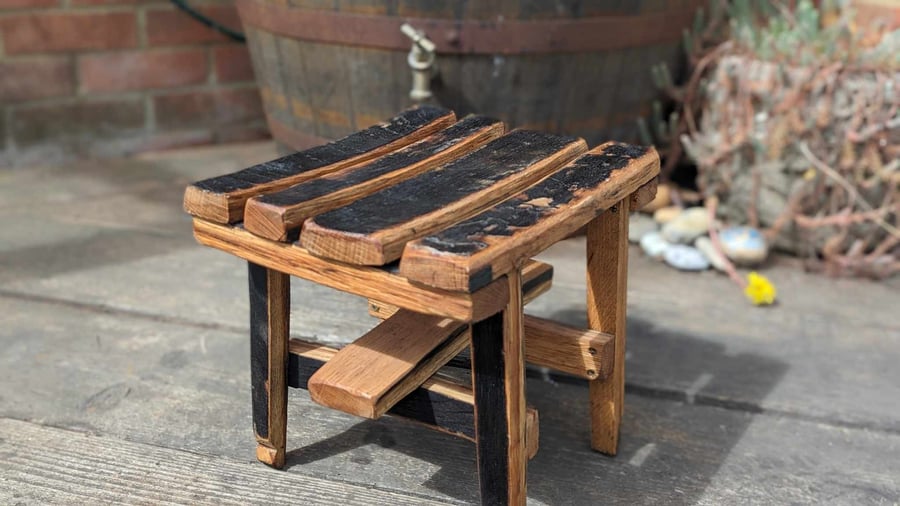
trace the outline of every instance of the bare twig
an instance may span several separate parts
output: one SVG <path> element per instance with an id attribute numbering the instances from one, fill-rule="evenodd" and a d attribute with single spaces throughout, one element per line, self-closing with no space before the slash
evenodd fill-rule
<path id="1" fill-rule="evenodd" d="M 810 150 L 806 142 L 801 142 L 797 144 L 801 153 L 809 162 L 836 182 L 862 207 L 869 211 L 874 211 L 873 207 L 863 198 L 859 194 L 855 187 L 833 169 L 816 157 Z M 900 229 L 889 223 L 877 214 L 872 220 L 890 234 L 896 236 L 900 237 Z"/>

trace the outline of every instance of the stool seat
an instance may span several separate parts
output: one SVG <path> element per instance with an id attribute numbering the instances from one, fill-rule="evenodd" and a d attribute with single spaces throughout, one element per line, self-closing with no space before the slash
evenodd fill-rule
<path id="1" fill-rule="evenodd" d="M 308 389 L 314 402 L 372 420 L 389 413 L 475 442 L 483 504 L 525 504 L 525 463 L 538 449 L 538 412 L 525 403 L 525 362 L 590 380 L 591 447 L 615 455 L 623 402 L 628 212 L 654 199 L 660 159 L 654 149 L 611 141 L 592 149 L 580 138 L 523 130 L 507 131 L 502 122 L 481 116 L 457 117 L 451 110 L 428 106 L 405 111 L 392 119 L 336 141 L 229 174 L 194 183 L 185 190 L 184 208 L 192 216 L 195 239 L 249 261 L 251 390 L 258 459 L 279 469 L 285 462 L 287 386 Z M 291 275 L 369 299 L 370 313 L 384 321 L 340 351 L 289 337 Z M 553 268 L 531 258 L 583 227 L 587 229 L 588 329 L 578 329 L 523 313 L 524 305 L 549 289 Z"/>

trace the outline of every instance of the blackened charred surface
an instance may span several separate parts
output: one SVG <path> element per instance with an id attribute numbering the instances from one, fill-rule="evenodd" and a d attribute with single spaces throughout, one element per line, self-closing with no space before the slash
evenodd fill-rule
<path id="1" fill-rule="evenodd" d="M 250 305 L 250 342 L 252 415 L 255 434 L 263 438 L 268 438 L 268 399 L 269 393 L 266 387 L 268 380 L 268 356 L 269 338 L 268 309 L 268 291 L 267 268 L 248 262 L 249 293 Z"/>
<path id="2" fill-rule="evenodd" d="M 328 195 L 333 193 L 385 175 L 420 162 L 450 148 L 488 126 L 499 123 L 499 120 L 481 116 L 472 116 L 457 123 L 452 126 L 408 147 L 337 177 L 324 176 L 289 188 L 285 190 L 261 196 L 259 200 L 264 203 L 276 206 L 288 206 Z"/>
<path id="3" fill-rule="evenodd" d="M 553 269 L 552 267 L 542 272 L 540 275 L 528 280 L 523 283 L 522 287 L 523 297 L 536 289 L 545 283 L 552 281 L 553 275 Z"/>
<path id="4" fill-rule="evenodd" d="M 308 379 L 326 362 L 317 360 L 293 353 L 289 353 L 287 377 L 287 383 L 289 387 L 308 390 Z"/>
<path id="5" fill-rule="evenodd" d="M 482 504 L 499 505 L 508 503 L 507 487 L 510 469 L 508 459 L 509 437 L 509 428 L 505 413 L 506 397 L 504 381 L 503 338 L 503 313 L 501 312 L 472 325 L 471 355 L 473 376 L 476 426 L 477 458 Z"/>
<path id="6" fill-rule="evenodd" d="M 202 190 L 215 193 L 226 193 L 250 188 L 259 184 L 267 183 L 290 176 L 321 168 L 364 153 L 388 144 L 399 139 L 432 122 L 451 113 L 448 109 L 430 106 L 425 106 L 406 111 L 383 124 L 376 125 L 339 140 L 254 166 L 231 174 L 207 179 L 193 184 Z"/>
<path id="7" fill-rule="evenodd" d="M 470 404 L 420 388 L 408 395 L 391 409 L 387 414 L 403 417 L 438 427 L 450 432 L 463 435 L 471 439 L 475 438 L 474 410 Z"/>
<path id="8" fill-rule="evenodd" d="M 493 268 L 489 265 L 477 272 L 470 275 L 468 291 L 472 293 L 489 284 L 493 279 Z"/>
<path id="9" fill-rule="evenodd" d="M 320 227 L 352 233 L 368 234 L 396 226 L 436 210 L 486 188 L 552 155 L 578 140 L 577 138 L 552 135 L 518 129 L 465 156 L 439 168 L 402 182 L 343 207 L 317 216 L 314 220 Z"/>
<path id="10" fill-rule="evenodd" d="M 532 226 L 548 215 L 570 202 L 577 192 L 594 188 L 609 179 L 613 171 L 626 167 L 632 160 L 640 157 L 648 152 L 648 148 L 619 143 L 607 146 L 601 154 L 585 154 L 569 165 L 520 195 L 503 202 L 479 215 L 448 228 L 441 232 L 421 239 L 423 244 L 437 251 L 465 256 L 471 255 L 487 247 L 486 236 L 510 236 L 518 229 Z"/>
<path id="11" fill-rule="evenodd" d="M 444 430 L 463 435 L 471 439 L 475 438 L 474 410 L 472 405 L 422 388 L 418 388 L 405 397 L 389 410 L 387 414 L 403 417 L 427 424 L 439 427 Z M 308 390 L 308 380 L 326 362 L 291 353 L 289 357 L 288 372 L 288 386 Z"/>

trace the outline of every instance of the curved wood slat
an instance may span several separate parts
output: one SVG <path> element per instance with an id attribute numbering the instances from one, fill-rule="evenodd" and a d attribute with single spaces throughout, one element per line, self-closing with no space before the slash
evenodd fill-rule
<path id="1" fill-rule="evenodd" d="M 421 141 L 371 162 L 334 172 L 280 191 L 251 198 L 245 206 L 244 227 L 257 235 L 274 240 L 287 240 L 292 230 L 299 229 L 305 219 L 350 203 L 377 191 L 452 161 L 502 135 L 505 129 L 503 123 L 498 120 L 481 116 L 471 116 Z"/>
<path id="2" fill-rule="evenodd" d="M 386 122 L 371 127 L 330 143 L 293 154 L 230 174 L 207 179 L 188 186 L 184 196 L 184 209 L 191 215 L 219 223 L 233 223 L 241 219 L 245 202 L 252 196 L 282 189 L 309 179 L 373 159 L 415 142 L 452 124 L 455 120 L 455 114 L 451 111 L 431 105 L 408 110 Z"/>
<path id="3" fill-rule="evenodd" d="M 450 290 L 473 291 L 510 271 L 518 263 L 536 254 L 585 225 L 601 211 L 610 207 L 654 179 L 659 171 L 659 157 L 654 149 L 618 143 L 608 143 L 598 147 L 524 192 L 474 217 L 435 234 L 407 244 L 400 265 L 400 273 L 408 279 L 431 286 Z"/>
<path id="4" fill-rule="evenodd" d="M 346 206 L 317 216 L 306 221 L 301 236 L 302 245 L 315 255 L 357 265 L 383 265 L 399 258 L 406 242 L 439 230 L 473 215 L 524 190 L 586 150 L 586 143 L 580 139 L 518 129 L 449 164 L 394 185 Z"/>

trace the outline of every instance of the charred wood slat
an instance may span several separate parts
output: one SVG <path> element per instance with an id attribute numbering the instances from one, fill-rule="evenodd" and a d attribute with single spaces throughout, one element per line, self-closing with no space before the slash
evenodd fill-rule
<path id="1" fill-rule="evenodd" d="M 184 209 L 191 215 L 219 223 L 232 223 L 241 220 L 245 203 L 250 197 L 281 189 L 318 176 L 370 160 L 417 141 L 455 122 L 455 114 L 451 111 L 437 107 L 425 106 L 406 111 L 388 121 L 350 135 L 342 139 L 264 163 L 230 174 L 211 178 L 197 182 L 187 187 L 184 197 Z"/>
<path id="2" fill-rule="evenodd" d="M 400 267 L 401 274 L 411 280 L 432 286 L 450 290 L 474 291 L 507 273 L 520 258 L 533 256 L 585 225 L 598 214 L 653 180 L 659 172 L 659 158 L 654 149 L 617 143 L 607 143 L 589 152 L 544 180 L 521 193 L 472 218 L 406 245 Z"/>
<path id="3" fill-rule="evenodd" d="M 350 203 L 377 191 L 437 167 L 478 148 L 503 134 L 505 126 L 497 120 L 481 116 L 472 116 L 407 147 L 365 164 L 337 171 L 283 190 L 251 198 L 245 208 L 244 226 L 256 235 L 275 240 L 296 240 L 300 227 L 305 219 Z"/>
<path id="4" fill-rule="evenodd" d="M 399 258 L 406 242 L 440 230 L 452 224 L 466 219 L 524 190 L 558 169 L 586 150 L 585 142 L 579 139 L 517 129 L 481 148 L 436 170 L 430 171 L 387 188 L 344 207 L 327 212 L 305 222 L 301 236 L 302 245 L 316 255 L 358 265 L 383 265 Z"/>

